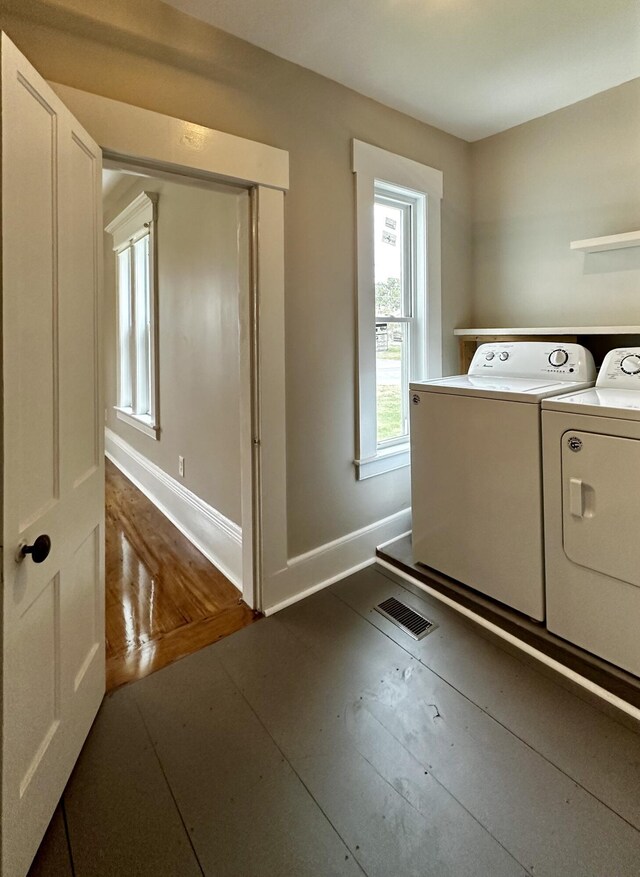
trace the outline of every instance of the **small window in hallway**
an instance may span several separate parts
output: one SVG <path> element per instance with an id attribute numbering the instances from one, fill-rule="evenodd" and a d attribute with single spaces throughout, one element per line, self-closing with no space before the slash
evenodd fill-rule
<path id="1" fill-rule="evenodd" d="M 158 430 L 157 413 L 157 387 L 155 315 L 155 290 L 154 277 L 158 194 L 150 192 L 142 192 L 105 229 L 113 236 L 113 247 L 117 258 L 118 385 L 117 415 L 156 439 Z"/>

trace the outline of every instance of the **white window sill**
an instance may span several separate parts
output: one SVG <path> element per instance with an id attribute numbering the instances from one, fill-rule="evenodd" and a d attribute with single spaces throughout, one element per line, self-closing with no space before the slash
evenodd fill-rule
<path id="1" fill-rule="evenodd" d="M 379 450 L 375 456 L 362 460 L 353 461 L 356 468 L 356 476 L 357 480 L 363 480 L 381 474 L 403 468 L 410 465 L 410 446 L 408 442 L 385 449 Z"/>
<path id="2" fill-rule="evenodd" d="M 158 441 L 159 426 L 154 423 L 149 415 L 141 415 L 133 414 L 132 409 L 128 408 L 121 408 L 114 405 L 116 413 L 118 419 L 137 429 L 153 439 Z"/>

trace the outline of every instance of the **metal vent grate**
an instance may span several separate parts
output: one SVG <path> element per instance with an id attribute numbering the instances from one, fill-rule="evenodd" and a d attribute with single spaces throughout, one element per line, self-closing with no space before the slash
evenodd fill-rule
<path id="1" fill-rule="evenodd" d="M 375 607 L 377 611 L 399 627 L 415 639 L 420 640 L 436 628 L 437 625 L 418 613 L 395 598 L 390 597 Z"/>

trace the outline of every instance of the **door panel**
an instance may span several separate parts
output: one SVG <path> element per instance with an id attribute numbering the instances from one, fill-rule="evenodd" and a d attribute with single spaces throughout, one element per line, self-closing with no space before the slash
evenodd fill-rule
<path id="1" fill-rule="evenodd" d="M 62 451 L 63 478 L 74 487 L 94 472 L 99 463 L 98 374 L 97 302 L 98 284 L 94 274 L 97 262 L 95 250 L 98 234 L 95 220 L 100 214 L 96 200 L 95 181 L 99 160 L 73 131 L 66 130 L 68 145 L 68 196 L 64 217 L 66 232 L 61 244 L 60 332 L 61 406 L 65 412 Z M 76 364 L 78 360 L 86 365 L 79 370 Z M 85 294 L 93 289 L 93 295 Z M 87 223 L 87 217 L 94 219 Z"/>
<path id="2" fill-rule="evenodd" d="M 17 776 L 21 797 L 27 788 L 40 760 L 45 753 L 60 721 L 60 705 L 58 672 L 60 664 L 56 619 L 59 609 L 59 579 L 57 575 L 53 580 L 47 583 L 42 591 L 26 610 L 21 619 L 23 634 L 17 644 L 17 658 L 21 666 L 30 665 L 32 669 L 33 687 L 22 691 L 10 716 L 8 730 L 18 740 L 17 755 Z"/>
<path id="3" fill-rule="evenodd" d="M 96 527 L 78 548 L 66 574 L 64 603 L 65 619 L 72 619 L 73 630 L 65 631 L 65 656 L 69 666 L 65 668 L 65 678 L 72 684 L 74 692 L 80 687 L 103 633 L 98 631 L 100 590 L 98 586 L 99 582 L 95 572 L 99 568 L 98 561 L 100 530 Z"/>
<path id="4" fill-rule="evenodd" d="M 26 133 L 27 152 L 17 133 L 3 138 L 3 160 L 7 166 L 30 168 L 20 179 L 8 179 L 9 188 L 4 201 L 12 200 L 13 222 L 3 229 L 3 255 L 6 276 L 21 277 L 20 289 L 11 300 L 5 302 L 5 312 L 16 335 L 14 378 L 7 390 L 24 400 L 18 411 L 15 434 L 15 453 L 11 457 L 22 487 L 18 497 L 20 529 L 27 527 L 45 507 L 53 502 L 58 493 L 57 462 L 54 447 L 57 440 L 56 380 L 53 326 L 57 318 L 55 219 L 57 212 L 56 149 L 56 116 L 51 106 L 19 73 L 12 85 L 10 110 L 13 116 L 20 119 Z M 38 381 L 32 380 L 31 358 L 35 349 L 48 365 Z"/>
<path id="5" fill-rule="evenodd" d="M 568 431 L 562 437 L 563 528 L 564 549 L 568 558 L 575 563 L 640 587 L 640 542 L 635 511 L 636 498 L 640 495 L 640 440 L 574 431 Z M 579 451 L 571 450 L 569 439 L 579 439 Z M 571 445 L 577 448 L 577 443 L 572 440 Z"/>
<path id="6" fill-rule="evenodd" d="M 100 150 L 38 74 L 3 33 L 2 38 L 2 383 L 2 546 L 3 605 L 2 620 L 2 803 L 0 822 L 1 874 L 22 877 L 27 871 L 88 732 L 104 692 L 104 490 L 103 441 L 100 428 L 99 338 L 101 257 Z M 18 561 L 20 543 L 32 544 L 39 534 L 51 536 L 51 552 L 41 564 L 28 557 Z"/>

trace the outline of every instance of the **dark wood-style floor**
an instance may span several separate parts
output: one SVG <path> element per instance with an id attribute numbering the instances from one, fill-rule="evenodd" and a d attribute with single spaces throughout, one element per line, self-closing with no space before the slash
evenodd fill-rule
<path id="1" fill-rule="evenodd" d="M 640 858 L 640 738 L 636 724 L 628 727 L 583 698 L 584 691 L 503 649 L 505 644 L 432 597 L 406 589 L 389 571 L 371 567 L 105 698 L 29 877 L 368 877 L 638 877 Z M 391 595 L 407 603 L 439 625 L 418 643 L 373 609 Z"/>
<path id="2" fill-rule="evenodd" d="M 106 461 L 106 629 L 107 691 L 145 676 L 251 623 L 258 617 L 241 599 L 238 591 L 228 579 L 202 555 L 112 463 Z"/>
<path id="3" fill-rule="evenodd" d="M 640 708 L 640 680 L 620 669 L 549 632 L 543 624 L 532 620 L 500 603 L 435 571 L 413 562 L 412 538 L 410 533 L 376 551 L 379 559 L 423 582 L 430 587 L 499 627 L 503 630 L 581 675 L 635 707 Z"/>

